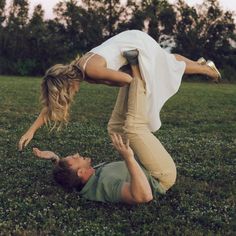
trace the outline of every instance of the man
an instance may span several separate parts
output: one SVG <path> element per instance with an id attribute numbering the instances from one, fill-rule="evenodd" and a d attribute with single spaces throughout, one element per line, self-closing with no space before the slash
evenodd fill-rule
<path id="1" fill-rule="evenodd" d="M 141 167 L 135 159 L 134 154 L 128 143 L 124 144 L 120 135 L 114 133 L 111 137 L 114 146 L 124 159 L 123 161 L 112 162 L 101 166 L 96 169 L 91 166 L 91 159 L 87 157 L 83 157 L 78 154 L 79 153 L 59 159 L 53 152 L 47 151 L 41 151 L 35 147 L 33 150 L 34 154 L 39 157 L 49 159 L 53 159 L 55 163 L 55 167 L 53 171 L 54 180 L 66 189 L 77 189 L 82 197 L 95 201 L 110 202 L 122 202 L 132 204 L 150 202 L 153 198 L 153 193 L 155 194 L 162 191 L 157 181 L 147 173 L 147 171 Z"/>
<path id="2" fill-rule="evenodd" d="M 150 131 L 148 127 L 147 110 L 147 105 L 145 84 L 141 77 L 138 65 L 137 54 L 134 50 L 125 55 L 131 66 L 132 72 L 134 77 L 129 87 L 125 86 L 120 89 L 115 107 L 108 125 L 108 131 L 111 137 L 113 145 L 125 161 L 113 162 L 105 164 L 96 169 L 91 166 L 91 159 L 77 154 L 60 159 L 53 152 L 47 151 L 41 151 L 35 148 L 33 151 L 35 155 L 39 157 L 53 160 L 55 164 L 55 168 L 53 174 L 56 181 L 65 188 L 70 189 L 76 188 L 82 197 L 90 200 L 106 202 L 124 202 L 130 204 L 143 203 L 151 201 L 158 193 L 164 193 L 174 184 L 176 177 L 176 167 L 171 157 L 158 140 Z M 140 162 L 137 162 L 134 156 L 134 151 Z M 126 140 L 126 145 L 122 142 Z"/>

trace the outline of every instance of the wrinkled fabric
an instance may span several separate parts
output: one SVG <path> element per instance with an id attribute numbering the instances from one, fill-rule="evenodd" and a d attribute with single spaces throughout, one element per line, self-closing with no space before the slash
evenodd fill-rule
<path id="1" fill-rule="evenodd" d="M 91 176 L 86 184 L 83 188 L 79 193 L 80 196 L 86 199 L 94 201 L 107 202 L 122 202 L 121 190 L 124 183 L 131 181 L 131 177 L 127 167 L 124 161 L 115 161 L 117 162 L 112 162 L 102 166 L 95 170 L 95 174 Z M 165 190 L 161 187 L 158 180 L 152 177 L 146 169 L 140 164 L 140 166 L 146 176 L 152 190 L 153 195 L 155 199 L 159 194 L 166 194 Z"/>
<path id="2" fill-rule="evenodd" d="M 147 34 L 141 31 L 135 30 L 127 30 L 109 39 L 99 46 L 92 49 L 91 52 L 95 53 L 105 58 L 107 64 L 107 68 L 115 70 L 119 70 L 123 66 L 127 64 L 127 60 L 122 56 L 122 52 L 129 50 L 136 49 L 140 52 L 138 57 L 141 74 L 146 84 L 146 88 L 148 103 L 148 115 L 150 131 L 155 132 L 161 127 L 160 112 L 165 102 L 178 91 L 186 66 L 185 62 L 176 60 L 174 55 L 167 52 L 152 38 Z"/>

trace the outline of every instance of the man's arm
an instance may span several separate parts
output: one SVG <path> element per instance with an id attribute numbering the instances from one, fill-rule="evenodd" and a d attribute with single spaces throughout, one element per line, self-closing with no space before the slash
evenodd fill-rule
<path id="1" fill-rule="evenodd" d="M 59 160 L 60 159 L 59 156 L 54 153 L 55 152 L 49 151 L 42 151 L 37 148 L 33 148 L 33 152 L 35 156 L 43 159 L 50 160 L 54 163 L 56 164 Z"/>
<path id="2" fill-rule="evenodd" d="M 129 172 L 131 176 L 131 180 L 130 183 L 124 183 L 121 190 L 121 196 L 123 201 L 130 204 L 141 203 L 145 203 L 151 201 L 153 198 L 152 191 L 149 183 L 147 179 L 147 178 L 139 165 L 135 159 L 133 160 L 126 161 L 126 164 L 128 168 Z"/>
<path id="3" fill-rule="evenodd" d="M 128 143 L 125 145 L 122 140 L 121 136 L 117 134 L 116 134 L 111 135 L 111 136 L 113 144 L 119 153 L 123 156 L 131 177 L 131 179 L 130 183 L 124 183 L 121 190 L 121 197 L 124 202 L 131 204 L 138 203 L 142 203 L 151 201 L 153 199 L 152 192 L 151 188 L 146 176 L 141 168 L 135 159 L 134 156 L 132 149 L 130 148 Z"/>

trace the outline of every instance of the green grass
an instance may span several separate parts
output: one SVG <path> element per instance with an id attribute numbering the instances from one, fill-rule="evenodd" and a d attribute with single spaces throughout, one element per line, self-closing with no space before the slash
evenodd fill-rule
<path id="1" fill-rule="evenodd" d="M 107 204 L 92 202 L 80 198 L 76 192 L 68 194 L 54 184 L 51 174 L 51 163 L 36 159 L 32 154 L 32 147 L 36 146 L 43 149 L 51 149 L 63 156 L 78 151 L 93 158 L 95 164 L 104 161 L 120 160 L 118 154 L 111 148 L 109 139 L 106 131 L 106 127 L 115 99 L 118 89 L 110 87 L 84 84 L 72 108 L 71 120 L 67 128 L 58 133 L 54 132 L 49 134 L 46 127 L 40 129 L 26 150 L 20 154 L 17 150 L 18 140 L 37 116 L 39 109 L 39 98 L 40 79 L 36 78 L 6 77 L 0 77 L 0 174 L 0 235 L 7 235 L 11 233 L 15 235 L 195 235 L 235 235 L 236 226 L 233 216 L 235 209 L 235 170 L 236 144 L 236 85 L 222 84 L 218 85 L 205 83 L 183 83 L 178 94 L 171 98 L 164 107 L 161 114 L 163 126 L 156 134 L 176 162 L 178 173 L 178 178 L 174 187 L 164 196 L 158 196 L 156 200 L 146 205 L 132 206 L 121 204 Z"/>

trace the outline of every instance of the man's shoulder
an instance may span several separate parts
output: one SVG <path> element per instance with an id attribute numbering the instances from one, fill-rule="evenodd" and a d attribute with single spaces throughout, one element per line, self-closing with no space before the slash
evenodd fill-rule
<path id="1" fill-rule="evenodd" d="M 104 165 L 98 168 L 93 176 L 91 176 L 89 180 L 84 187 L 80 192 L 80 195 L 90 200 L 106 202 L 117 202 L 121 200 L 121 188 L 123 184 L 127 179 L 128 178 L 125 163 L 122 161 L 119 161 L 115 162 L 111 162 Z"/>
<path id="2" fill-rule="evenodd" d="M 128 170 L 126 165 L 124 161 L 114 161 L 116 162 L 111 162 L 103 166 L 100 171 L 99 177 L 102 178 L 109 176 L 111 177 L 120 178 L 126 178 L 127 174 L 128 174 Z"/>
<path id="3" fill-rule="evenodd" d="M 126 166 L 124 161 L 114 161 L 112 162 L 107 163 L 102 167 L 105 168 L 124 168 Z"/>
<path id="4" fill-rule="evenodd" d="M 128 174 L 128 170 L 124 161 L 116 161 L 107 163 L 104 162 L 95 166 L 95 173 L 90 177 L 88 181 L 80 192 L 82 194 L 92 189 L 94 190 L 95 189 L 104 182 L 110 182 L 115 180 L 116 179 L 126 179 Z"/>

